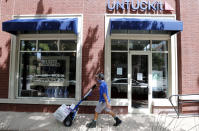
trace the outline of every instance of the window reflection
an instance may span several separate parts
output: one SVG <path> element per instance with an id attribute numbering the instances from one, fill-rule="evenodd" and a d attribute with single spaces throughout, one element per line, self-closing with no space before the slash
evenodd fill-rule
<path id="1" fill-rule="evenodd" d="M 122 98 L 126 99 L 127 97 L 128 81 L 127 71 L 128 73 L 128 54 L 130 50 L 131 51 L 148 51 L 149 54 L 149 50 L 152 55 L 152 93 L 153 98 L 167 98 L 168 96 L 168 41 L 166 40 L 122 40 L 112 39 L 111 42 L 111 97 L 114 98 Z M 137 80 L 134 78 L 132 78 L 132 86 L 146 87 L 147 85 L 142 81 Z M 139 73 L 134 73 L 136 74 L 130 74 L 135 76 L 133 77 L 137 77 Z M 134 59 L 131 61 L 136 62 L 140 61 L 138 60 L 140 59 Z M 143 65 L 144 66 L 139 69 L 144 69 L 144 67 L 148 65 L 147 64 L 143 64 Z M 143 77 L 143 80 L 147 80 L 147 77 Z M 145 74 L 143 75 L 147 76 L 149 75 Z M 127 50 L 129 47 L 129 51 L 128 50 Z"/>
<path id="2" fill-rule="evenodd" d="M 36 49 L 36 40 L 22 40 L 20 44 L 20 50 L 23 51 L 35 51 Z"/>
<path id="3" fill-rule="evenodd" d="M 152 51 L 168 51 L 168 41 L 164 40 L 153 40 L 152 43 Z"/>
<path id="4" fill-rule="evenodd" d="M 39 45 L 39 51 L 58 51 L 58 46 L 57 42 L 59 41 L 56 40 L 40 40 L 38 41 Z"/>
<path id="5" fill-rule="evenodd" d="M 128 50 L 128 40 L 118 40 L 115 39 L 111 40 L 111 50 Z"/>
<path id="6" fill-rule="evenodd" d="M 166 53 L 153 53 L 152 56 L 153 63 L 152 76 L 152 86 L 153 94 L 153 98 L 167 98 L 168 96 L 168 54 Z"/>
<path id="7" fill-rule="evenodd" d="M 149 51 L 150 49 L 150 41 L 148 40 L 130 40 L 129 43 L 129 50 L 136 50 L 145 51 Z"/>
<path id="8" fill-rule="evenodd" d="M 39 40 L 38 43 L 38 50 L 36 48 L 36 40 L 32 41 L 21 41 L 21 47 L 20 58 L 19 73 L 20 71 L 19 86 L 18 95 L 21 97 L 44 97 L 67 98 L 75 98 L 76 78 L 76 52 L 42 52 L 44 49 L 44 51 L 53 50 L 58 50 L 57 41 L 58 40 Z M 39 52 L 35 52 L 39 50 L 43 50 Z M 31 51 L 33 51 L 34 48 L 34 52 Z M 76 50 L 75 48 L 74 51 Z"/>
<path id="9" fill-rule="evenodd" d="M 128 72 L 128 68 L 127 63 L 128 65 L 127 58 L 127 54 L 125 51 L 124 53 L 118 52 L 112 52 L 111 59 L 111 68 L 112 66 L 111 73 L 111 81 L 112 79 L 111 86 L 111 98 L 127 98 L 128 84 L 128 80 L 127 76 Z"/>
<path id="10" fill-rule="evenodd" d="M 77 41 L 73 40 L 60 40 L 60 49 L 61 51 L 68 50 L 76 50 Z"/>

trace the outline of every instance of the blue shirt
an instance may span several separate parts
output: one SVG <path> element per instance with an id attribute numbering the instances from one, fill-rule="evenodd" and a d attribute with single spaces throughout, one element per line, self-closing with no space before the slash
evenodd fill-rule
<path id="1" fill-rule="evenodd" d="M 108 93 L 108 87 L 105 81 L 104 80 L 100 80 L 98 81 L 100 84 L 100 95 L 99 102 L 103 102 L 104 104 L 105 100 L 103 94 L 105 93 L 107 97 L 109 103 L 110 101 L 110 99 Z"/>

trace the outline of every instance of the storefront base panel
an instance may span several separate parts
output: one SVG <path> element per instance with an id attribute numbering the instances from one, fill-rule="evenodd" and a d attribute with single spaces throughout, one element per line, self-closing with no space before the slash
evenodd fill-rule
<path id="1" fill-rule="evenodd" d="M 43 105 L 27 104 L 0 104 L 0 111 L 7 111 L 24 112 L 47 112 L 52 113 L 56 111 L 56 109 L 60 106 L 58 105 Z M 95 108 L 95 106 L 80 106 L 78 113 L 83 114 L 94 114 Z M 128 107 L 126 106 L 118 106 L 116 107 L 112 107 L 112 110 L 117 114 L 127 114 L 128 112 Z M 106 112 L 101 112 L 104 113 Z"/>
<path id="2" fill-rule="evenodd" d="M 183 108 L 181 105 L 179 108 L 179 115 L 199 115 L 199 104 L 195 104 L 191 103 L 193 104 L 187 104 L 185 105 L 184 103 Z M 173 107 L 169 106 L 165 107 L 155 106 L 152 108 L 152 113 L 155 114 L 172 114 L 177 115 L 177 114 L 174 109 Z M 175 107 L 176 109 L 179 107 Z"/>
<path id="3" fill-rule="evenodd" d="M 0 111 L 8 111 L 23 112 L 53 112 L 60 106 L 56 105 L 41 105 L 25 104 L 0 104 Z"/>
<path id="4" fill-rule="evenodd" d="M 174 111 L 173 107 L 169 106 L 153 106 L 152 109 L 152 113 L 155 114 L 168 114 L 175 113 L 175 109 Z"/>
<path id="5" fill-rule="evenodd" d="M 182 113 L 187 114 L 199 114 L 199 103 L 184 103 L 182 106 Z"/>

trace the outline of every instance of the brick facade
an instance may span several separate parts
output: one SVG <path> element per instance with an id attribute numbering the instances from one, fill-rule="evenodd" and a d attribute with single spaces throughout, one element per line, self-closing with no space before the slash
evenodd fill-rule
<path id="1" fill-rule="evenodd" d="M 179 93 L 198 93 L 199 89 L 199 62 L 198 58 L 199 54 L 199 45 L 198 43 L 199 39 L 198 34 L 199 36 L 199 9 L 198 11 L 199 2 L 196 0 L 191 0 L 188 2 L 185 0 L 166 0 L 176 11 L 153 12 L 127 11 L 129 10 L 121 11 L 109 11 L 105 5 L 106 5 L 107 0 L 63 0 L 33 0 L 2 0 L 0 3 L 0 22 L 0 28 L 2 28 L 2 22 L 8 20 L 12 19 L 13 15 L 55 14 L 83 14 L 83 31 L 82 54 L 82 95 L 84 95 L 88 90 L 95 82 L 94 75 L 99 72 L 104 72 L 104 54 L 105 18 L 105 14 L 172 14 L 176 14 L 178 20 L 183 21 L 183 32 L 178 34 L 178 77 Z M 8 98 L 9 69 L 10 51 L 11 41 L 10 34 L 6 33 L 1 30 L 0 33 L 0 98 Z M 8 104 L 5 108 L 1 108 L 3 105 L 1 104 L 0 109 L 9 109 L 11 107 L 11 109 L 18 109 L 19 105 L 19 110 L 26 105 Z M 51 108 L 51 105 L 36 105 L 39 107 L 39 111 L 48 110 L 47 108 Z M 96 90 L 93 95 L 87 100 L 97 100 L 99 96 L 98 94 L 98 90 Z M 115 106 L 115 108 L 123 110 L 119 112 L 127 113 L 127 107 L 120 108 Z M 53 110 L 58 106 L 52 106 Z M 27 106 L 35 107 L 35 105 L 29 105 Z M 83 106 L 82 106 L 85 110 L 89 110 Z"/>

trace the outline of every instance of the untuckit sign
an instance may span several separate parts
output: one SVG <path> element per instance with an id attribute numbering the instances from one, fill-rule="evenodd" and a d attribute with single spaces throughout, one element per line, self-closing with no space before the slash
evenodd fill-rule
<path id="1" fill-rule="evenodd" d="M 170 10 L 170 11 L 174 10 L 166 1 L 164 4 L 165 5 L 163 9 L 163 4 L 161 1 L 153 1 L 147 0 L 149 1 L 143 0 L 136 0 L 136 2 L 134 3 L 135 0 L 122 0 L 121 2 L 118 0 L 108 0 L 107 5 L 108 9 L 111 10 L 116 10 L 114 9 L 119 10 L 119 9 L 126 10 L 124 9 L 128 10 L 130 9 L 134 11 L 139 10 L 144 11 L 149 10 L 147 11 L 153 10 L 157 11 Z"/>

